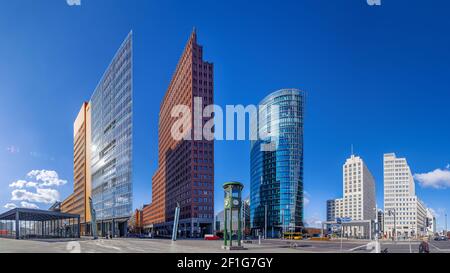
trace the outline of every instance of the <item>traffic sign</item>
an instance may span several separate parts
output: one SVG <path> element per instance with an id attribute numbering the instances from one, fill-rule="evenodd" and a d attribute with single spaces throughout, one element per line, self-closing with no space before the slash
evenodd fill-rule
<path id="1" fill-rule="evenodd" d="M 339 224 L 351 222 L 353 220 L 349 217 L 343 217 L 341 218 L 336 218 L 336 222 Z"/>

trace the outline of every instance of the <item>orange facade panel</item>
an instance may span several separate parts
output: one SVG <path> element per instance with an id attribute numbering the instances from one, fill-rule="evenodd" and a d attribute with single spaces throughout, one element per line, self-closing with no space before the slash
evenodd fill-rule
<path id="1" fill-rule="evenodd" d="M 80 215 L 80 222 L 83 223 L 90 221 L 90 212 L 88 199 L 90 196 L 90 139 L 90 103 L 84 102 L 74 123 L 74 159 L 73 163 L 74 169 L 74 191 L 67 199 L 62 202 L 61 207 L 62 212 Z"/>

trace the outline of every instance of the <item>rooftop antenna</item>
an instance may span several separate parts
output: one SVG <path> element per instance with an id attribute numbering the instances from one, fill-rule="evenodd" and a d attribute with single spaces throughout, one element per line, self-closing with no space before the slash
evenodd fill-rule
<path id="1" fill-rule="evenodd" d="M 351 146 L 351 156 L 354 156 L 354 147 L 352 143 Z"/>

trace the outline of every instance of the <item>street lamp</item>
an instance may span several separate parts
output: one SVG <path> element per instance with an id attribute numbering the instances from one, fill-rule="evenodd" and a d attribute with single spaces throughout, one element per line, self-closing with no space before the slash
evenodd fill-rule
<path id="1" fill-rule="evenodd" d="M 392 209 L 388 211 L 390 217 L 391 216 L 392 216 L 393 213 L 394 221 L 394 226 L 393 231 L 394 233 L 393 238 L 395 242 L 396 240 L 397 235 L 396 226 L 396 212 L 395 208 L 393 209 Z"/>
<path id="2" fill-rule="evenodd" d="M 375 213 L 375 232 L 376 240 L 378 240 L 379 232 L 378 214 L 378 209 L 377 204 L 375 208 L 374 207 Z"/>
<path id="3" fill-rule="evenodd" d="M 447 212 L 445 212 L 445 234 L 443 235 L 447 236 L 448 231 L 447 226 Z"/>
<path id="4" fill-rule="evenodd" d="M 267 239 L 267 203 L 265 206 L 265 222 L 264 235 L 264 239 Z"/>

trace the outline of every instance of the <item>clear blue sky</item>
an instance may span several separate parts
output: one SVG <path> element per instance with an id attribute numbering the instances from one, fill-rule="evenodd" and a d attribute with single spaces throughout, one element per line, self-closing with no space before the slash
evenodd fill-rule
<path id="1" fill-rule="evenodd" d="M 378 203 L 382 206 L 382 157 L 384 152 L 394 152 L 407 158 L 414 173 L 426 173 L 439 169 L 446 175 L 446 167 L 450 160 L 450 76 L 449 1 L 382 0 L 382 7 L 369 7 L 364 0 L 340 1 L 316 0 L 270 1 L 230 0 L 223 1 L 82 0 L 82 6 L 68 6 L 65 0 L 0 0 L 0 102 L 0 212 L 6 210 L 3 206 L 9 202 L 20 206 L 21 201 L 11 199 L 11 182 L 30 179 L 25 175 L 32 170 L 54 170 L 67 184 L 56 188 L 63 199 L 72 192 L 72 126 L 82 102 L 89 99 L 96 85 L 120 44 L 130 30 L 134 31 L 134 206 L 138 207 L 151 200 L 151 177 L 157 167 L 157 126 L 159 106 L 189 34 L 194 26 L 198 29 L 199 41 L 204 47 L 206 59 L 215 63 L 215 99 L 217 104 L 255 104 L 272 91 L 288 87 L 300 88 L 308 92 L 305 133 L 305 188 L 310 201 L 306 208 L 306 217 L 309 222 L 325 218 L 325 200 L 342 196 L 342 179 L 341 168 L 354 143 L 356 153 L 363 157 L 376 179 Z M 249 185 L 249 142 L 216 142 L 216 211 L 222 208 L 222 183 L 228 180 L 239 180 Z M 439 214 L 441 225 L 443 209 L 450 209 L 449 188 L 434 189 L 417 185 L 418 196 Z M 33 202 L 43 209 L 49 204 Z M 444 185 L 450 184 L 444 177 Z"/>

